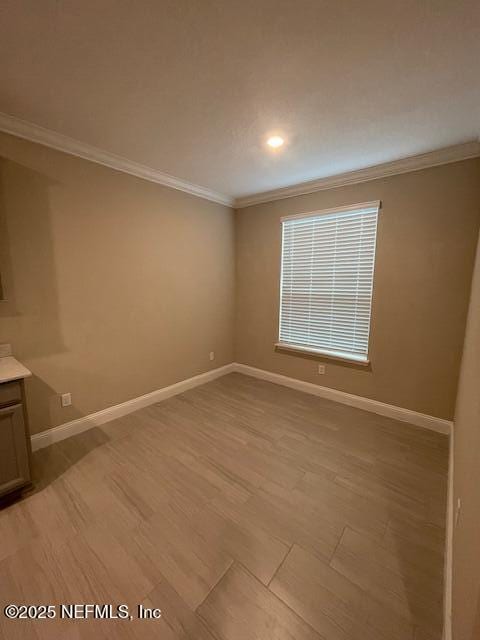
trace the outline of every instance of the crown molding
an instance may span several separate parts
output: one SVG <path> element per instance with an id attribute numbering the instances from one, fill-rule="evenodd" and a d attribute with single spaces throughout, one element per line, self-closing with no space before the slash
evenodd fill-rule
<path id="1" fill-rule="evenodd" d="M 123 157 L 97 148 L 54 131 L 4 113 L 0 112 L 0 131 L 88 160 L 143 179 L 230 207 L 243 208 L 253 205 L 353 184 L 464 160 L 480 156 L 480 142 L 476 140 L 389 162 L 335 175 L 234 199 L 229 196 L 186 181 Z"/>
<path id="2" fill-rule="evenodd" d="M 228 196 L 198 185 L 188 182 L 139 163 L 129 160 L 121 156 L 102 150 L 59 133 L 20 119 L 5 113 L 0 112 L 0 131 L 82 158 L 140 178 L 227 206 L 232 206 L 234 200 Z"/>
<path id="3" fill-rule="evenodd" d="M 233 205 L 237 209 L 268 202 L 358 183 L 419 170 L 450 163 L 473 158 L 480 156 L 480 143 L 477 139 L 468 142 L 397 160 L 365 168 L 297 184 L 248 196 L 236 198 Z"/>

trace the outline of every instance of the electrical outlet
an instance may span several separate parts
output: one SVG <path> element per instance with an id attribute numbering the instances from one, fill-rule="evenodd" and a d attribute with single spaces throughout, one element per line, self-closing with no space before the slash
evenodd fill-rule
<path id="1" fill-rule="evenodd" d="M 212 350 L 209 354 L 209 358 L 211 362 L 212 361 L 215 359 L 215 354 Z"/>
<path id="2" fill-rule="evenodd" d="M 325 374 L 326 366 L 323 364 L 318 364 L 318 374 L 322 375 Z"/>
<path id="3" fill-rule="evenodd" d="M 64 407 L 70 406 L 72 404 L 72 400 L 71 393 L 66 393 L 61 395 L 61 406 Z"/>
<path id="4" fill-rule="evenodd" d="M 455 527 L 458 525 L 459 517 L 460 519 L 461 503 L 461 498 L 457 499 L 457 503 L 455 515 Z"/>

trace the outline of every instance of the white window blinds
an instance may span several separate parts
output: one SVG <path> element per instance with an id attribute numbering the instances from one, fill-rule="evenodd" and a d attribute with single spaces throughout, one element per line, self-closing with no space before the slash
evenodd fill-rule
<path id="1" fill-rule="evenodd" d="M 368 362 L 368 352 L 378 210 L 380 203 L 375 202 L 355 206 L 304 215 L 282 218 L 282 259 L 281 268 L 279 346 L 297 348 L 361 362 Z"/>

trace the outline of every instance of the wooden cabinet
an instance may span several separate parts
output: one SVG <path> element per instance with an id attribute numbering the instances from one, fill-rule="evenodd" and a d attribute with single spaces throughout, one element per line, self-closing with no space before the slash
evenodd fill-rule
<path id="1" fill-rule="evenodd" d="M 30 441 L 24 405 L 24 396 L 23 381 L 6 382 L 0 385 L 0 497 L 29 485 L 31 481 L 30 462 Z"/>

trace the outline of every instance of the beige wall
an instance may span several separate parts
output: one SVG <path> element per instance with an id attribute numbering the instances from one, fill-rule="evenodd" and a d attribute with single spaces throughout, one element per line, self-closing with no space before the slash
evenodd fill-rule
<path id="1" fill-rule="evenodd" d="M 479 217 L 480 189 L 480 160 L 470 160 L 411 173 L 249 207 L 236 212 L 237 307 L 236 320 L 236 360 L 242 363 L 447 419 L 453 416 Z M 371 368 L 328 362 L 325 376 L 316 373 L 318 359 L 276 352 L 273 345 L 277 339 L 281 225 L 280 216 L 380 199 L 383 203 L 379 219 L 371 337 Z"/>
<path id="2" fill-rule="evenodd" d="M 11 342 L 16 354 L 35 374 L 27 385 L 33 433 L 173 383 L 233 360 L 445 418 L 452 418 L 479 215 L 479 159 L 247 208 L 236 212 L 237 280 L 236 355 L 233 351 L 235 274 L 233 213 L 228 208 L 3 134 L 0 138 L 0 266 L 7 302 L 0 302 L 0 342 Z M 327 361 L 326 376 L 316 375 L 316 359 L 274 352 L 278 317 L 278 281 L 280 257 L 280 216 L 381 198 L 371 344 L 372 367 L 368 369 Z M 57 394 L 72 391 L 74 407 L 62 409 Z M 211 364 L 207 356 L 213 349 L 217 359 Z"/>
<path id="3" fill-rule="evenodd" d="M 461 510 L 453 541 L 453 640 L 478 640 L 480 636 L 480 242 L 476 262 L 460 378 L 455 418 L 454 459 L 454 506 L 461 498 Z"/>
<path id="4" fill-rule="evenodd" d="M 225 207 L 3 134 L 0 138 L 0 212 L 1 270 L 7 302 L 0 302 L 0 342 L 11 342 L 16 355 L 34 372 L 27 386 L 32 433 L 137 396 L 233 361 L 234 231 L 233 211 Z M 61 409 L 57 393 L 73 392 L 73 407 Z M 215 362 L 209 362 L 209 351 L 216 351 Z"/>

